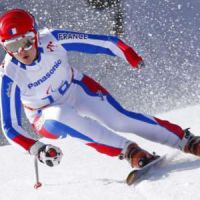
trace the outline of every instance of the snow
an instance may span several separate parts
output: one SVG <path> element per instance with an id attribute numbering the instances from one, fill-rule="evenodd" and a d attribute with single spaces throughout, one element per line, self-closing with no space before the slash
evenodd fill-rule
<path id="1" fill-rule="evenodd" d="M 153 1 L 126 0 L 122 2 L 124 15 L 124 34 L 122 39 L 137 50 L 143 57 L 146 63 L 146 68 L 140 71 L 134 71 L 122 60 L 115 58 L 100 56 L 81 55 L 81 62 L 77 59 L 79 55 L 70 55 L 71 63 L 103 84 L 123 105 L 136 111 L 148 113 L 158 113 L 172 109 L 190 105 L 192 106 L 158 115 L 160 117 L 181 125 L 184 128 L 191 127 L 191 131 L 200 136 L 200 106 L 194 106 L 200 100 L 200 86 L 199 33 L 200 29 L 199 12 L 199 0 Z M 40 178 L 43 185 L 38 191 L 33 188 L 35 182 L 33 157 L 16 150 L 14 146 L 1 146 L 0 185 L 0 200 L 7 200 L 80 200 L 88 200 L 92 199 L 99 200 L 105 199 L 122 200 L 132 199 L 137 200 L 174 200 L 199 199 L 200 159 L 162 145 L 153 143 L 130 134 L 127 134 L 128 138 L 133 140 L 149 151 L 155 151 L 161 155 L 167 154 L 167 162 L 157 171 L 156 175 L 134 187 L 129 187 L 123 182 L 130 169 L 128 163 L 99 154 L 92 149 L 81 144 L 77 141 L 70 138 L 58 141 L 43 140 L 45 142 L 55 144 L 62 148 L 64 155 L 61 166 L 50 168 L 39 163 Z M 103 34 L 110 34 L 113 30 L 113 20 L 114 16 L 113 9 L 95 10 L 82 1 L 58 0 L 53 1 L 45 0 L 3 0 L 0 6 L 0 13 L 10 8 L 17 7 L 28 9 L 35 15 L 39 22 L 39 28 L 45 27 L 64 28 L 69 30 Z M 0 49 L 0 60 L 4 55 Z"/>
<path id="2" fill-rule="evenodd" d="M 81 200 L 85 200 L 94 199 L 98 200 L 107 199 L 113 199 L 118 200 L 125 199 L 144 200 L 148 199 L 159 200 L 186 200 L 191 199 L 195 200 L 200 198 L 199 188 L 200 168 L 200 160 L 199 158 L 162 145 L 153 143 L 128 133 L 127 137 L 135 141 L 150 151 L 155 151 L 161 155 L 167 154 L 167 160 L 161 168 L 157 169 L 157 172 L 148 179 L 135 186 L 127 186 L 124 182 L 125 177 L 131 169 L 129 165 L 126 161 L 121 161 L 116 158 L 112 158 L 98 153 L 91 148 L 84 145 L 78 141 L 71 138 L 64 139 L 59 141 L 43 139 L 47 143 L 51 143 L 62 148 L 64 155 L 62 162 L 59 166 L 51 168 L 39 163 L 39 168 L 40 180 L 43 186 L 37 190 L 33 188 L 35 181 L 33 157 L 18 150 L 13 146 L 7 146 L 1 147 L 0 184 L 0 200 L 13 200 L 17 199 L 24 200 Z M 200 127 L 198 114 L 200 110 L 200 106 L 193 106 L 158 115 L 161 118 L 170 120 L 181 125 L 183 128 L 192 127 L 192 131 L 199 135 L 199 131 Z"/>

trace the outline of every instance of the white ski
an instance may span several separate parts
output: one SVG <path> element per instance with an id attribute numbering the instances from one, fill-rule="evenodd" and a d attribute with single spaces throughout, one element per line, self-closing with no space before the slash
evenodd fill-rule
<path id="1" fill-rule="evenodd" d="M 165 160 L 166 156 L 166 155 L 162 156 L 161 156 L 156 159 L 145 166 L 143 168 L 139 169 L 135 169 L 130 172 L 126 179 L 126 183 L 129 185 L 135 184 L 141 181 L 147 179 L 145 178 L 149 179 L 144 175 L 147 175 L 149 171 L 153 168 L 155 168 L 161 165 L 161 163 Z"/>

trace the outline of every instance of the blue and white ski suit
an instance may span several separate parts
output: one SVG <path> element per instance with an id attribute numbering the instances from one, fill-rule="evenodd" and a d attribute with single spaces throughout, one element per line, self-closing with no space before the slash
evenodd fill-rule
<path id="1" fill-rule="evenodd" d="M 95 148 L 99 152 L 112 156 L 118 156 L 129 140 L 119 135 L 115 132 L 132 133 L 150 140 L 178 148 L 178 144 L 183 137 L 184 133 L 182 129 L 178 126 L 151 116 L 146 115 L 129 111 L 125 109 L 112 97 L 108 91 L 95 81 L 69 65 L 67 55 L 67 51 L 75 51 L 93 54 L 104 54 L 120 57 L 129 63 L 135 68 L 142 59 L 132 49 L 116 37 L 112 36 L 86 34 L 61 30 L 51 30 L 45 29 L 40 35 L 38 50 L 38 58 L 30 65 L 26 65 L 21 63 L 13 57 L 7 54 L 1 69 L 1 116 L 3 132 L 8 140 L 29 152 L 32 145 L 37 141 L 29 135 L 22 127 L 21 122 L 21 112 L 20 105 L 22 104 L 25 110 L 26 115 L 36 132 L 48 138 L 56 139 L 59 138 L 64 138 L 68 135 L 81 140 L 88 145 Z"/>

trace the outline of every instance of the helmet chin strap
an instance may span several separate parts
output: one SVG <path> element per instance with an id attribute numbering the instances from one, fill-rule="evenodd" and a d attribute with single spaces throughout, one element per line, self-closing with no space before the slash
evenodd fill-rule
<path id="1" fill-rule="evenodd" d="M 36 49 L 37 53 L 36 51 L 36 55 L 33 61 L 33 62 L 37 60 L 39 56 L 38 54 L 38 52 L 39 54 L 38 49 Z"/>
<path id="2" fill-rule="evenodd" d="M 35 34 L 35 46 L 37 53 L 36 51 L 36 55 L 33 61 L 33 62 L 38 59 L 38 48 L 39 44 L 38 46 L 39 42 L 39 34 L 37 31 Z"/>
<path id="3" fill-rule="evenodd" d="M 35 47 L 38 48 L 39 40 L 39 33 L 37 32 L 35 32 Z"/>

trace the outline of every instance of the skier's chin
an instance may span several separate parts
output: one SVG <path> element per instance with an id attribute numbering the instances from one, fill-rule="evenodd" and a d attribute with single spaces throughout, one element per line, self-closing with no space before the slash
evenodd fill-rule
<path id="1" fill-rule="evenodd" d="M 17 60 L 26 65 L 28 65 L 32 64 L 37 57 L 37 49 L 34 47 L 33 46 L 30 50 L 24 51 L 24 50 L 19 53 L 13 56 L 17 59 Z"/>
<path id="2" fill-rule="evenodd" d="M 33 63 L 35 59 L 36 58 L 31 58 L 30 56 L 26 56 L 22 58 L 19 60 L 19 61 L 24 64 L 29 65 Z"/>

